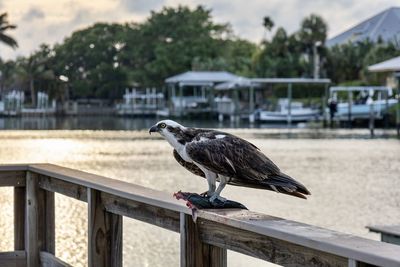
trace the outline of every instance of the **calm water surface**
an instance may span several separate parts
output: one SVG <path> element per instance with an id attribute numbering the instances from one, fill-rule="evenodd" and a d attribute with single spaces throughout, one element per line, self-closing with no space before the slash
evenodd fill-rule
<path id="1" fill-rule="evenodd" d="M 312 191 L 312 196 L 306 201 L 266 191 L 233 187 L 228 186 L 223 192 L 224 196 L 238 201 L 246 205 L 249 209 L 280 217 L 320 226 L 377 240 L 379 236 L 367 232 L 365 226 L 371 224 L 392 224 L 400 222 L 400 141 L 395 139 L 354 139 L 345 131 L 340 131 L 342 138 L 338 139 L 304 138 L 300 130 L 295 133 L 296 139 L 281 138 L 280 131 L 264 129 L 250 130 L 230 129 L 229 131 L 244 137 L 256 145 L 287 173 L 304 183 Z M 48 162 L 99 174 L 164 191 L 171 194 L 179 190 L 202 192 L 206 190 L 206 182 L 202 179 L 194 176 L 178 165 L 172 157 L 172 150 L 167 143 L 156 136 L 149 136 L 146 131 L 96 131 L 92 130 L 20 131 L 0 131 L 0 159 L 2 163 Z M 175 233 L 129 219 L 124 219 L 124 258 L 125 266 L 179 266 L 179 236 Z M 86 204 L 58 195 L 56 199 L 56 255 L 75 266 L 86 266 L 87 248 L 87 209 Z M 0 204 L 2 215 L 0 219 L 0 251 L 13 250 L 13 231 L 12 190 L 7 188 L 0 188 Z M 234 253 L 229 253 L 229 266 L 266 266 L 264 262 Z"/>

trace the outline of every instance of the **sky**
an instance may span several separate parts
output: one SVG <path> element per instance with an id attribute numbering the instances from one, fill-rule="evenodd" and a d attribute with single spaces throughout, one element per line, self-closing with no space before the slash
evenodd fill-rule
<path id="1" fill-rule="evenodd" d="M 174 6 L 183 5 L 194 7 L 201 5 L 212 10 L 213 21 L 220 23 L 231 23 L 234 33 L 238 36 L 258 43 L 264 37 L 264 30 L 262 26 L 263 16 L 271 17 L 276 26 L 283 26 L 290 34 L 298 29 L 302 19 L 312 13 L 320 14 L 329 26 L 328 37 L 333 37 L 366 19 L 390 7 L 400 6 L 400 2 L 396 0 L 272 0 L 209 0 L 205 1 L 193 0 L 189 1 L 179 0 L 55 0 L 0 0 L 0 13 L 8 12 L 10 22 L 19 26 L 16 30 L 8 32 L 19 42 L 19 48 L 14 50 L 0 43 L 0 59 L 13 59 L 21 55 L 26 56 L 38 48 L 41 43 L 53 44 L 61 42 L 74 31 L 84 28 L 98 22 L 143 22 L 150 14 L 151 10 L 158 11 L 164 6 Z"/>

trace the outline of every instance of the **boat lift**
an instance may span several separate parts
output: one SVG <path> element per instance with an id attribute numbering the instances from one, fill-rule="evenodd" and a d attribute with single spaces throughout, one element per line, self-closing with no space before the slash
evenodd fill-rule
<path id="1" fill-rule="evenodd" d="M 381 103 L 383 103 L 382 98 L 382 94 L 385 96 L 384 103 L 385 108 L 384 109 L 385 115 L 387 115 L 389 107 L 389 103 L 391 105 L 397 101 L 389 101 L 389 97 L 393 94 L 393 89 L 389 87 L 383 86 L 336 86 L 329 88 L 330 96 L 332 98 L 336 98 L 337 92 L 347 92 L 348 100 L 347 120 L 350 128 L 351 128 L 352 122 L 355 118 L 369 118 L 369 128 L 373 136 L 374 132 L 375 117 L 382 118 L 382 113 Z M 364 92 L 368 98 L 364 105 L 368 105 L 368 115 L 358 114 L 354 113 L 353 94 L 355 92 Z M 378 91 L 378 100 L 379 106 L 377 106 L 373 100 L 374 93 Z M 385 117 L 385 127 L 387 127 L 387 117 Z M 376 106 L 379 109 L 375 110 Z"/>
<path id="2" fill-rule="evenodd" d="M 236 98 L 234 102 L 237 103 L 237 93 L 238 90 L 242 90 L 244 88 L 248 88 L 249 92 L 249 121 L 254 123 L 254 116 L 255 106 L 254 102 L 255 96 L 255 89 L 261 89 L 264 87 L 261 85 L 274 84 L 286 84 L 287 86 L 288 112 L 286 120 L 289 128 L 291 127 L 292 121 L 292 93 L 293 85 L 298 84 L 317 84 L 324 85 L 325 90 L 325 94 L 323 104 L 323 113 L 325 113 L 325 109 L 327 100 L 328 90 L 328 86 L 332 81 L 329 79 L 323 79 L 301 78 L 245 78 L 247 79 L 235 80 L 230 82 L 222 83 L 216 86 L 215 89 L 220 91 L 225 90 L 234 90 L 234 98 Z M 233 109 L 236 110 L 233 114 L 237 114 L 237 105 L 236 103 L 236 107 Z M 324 114 L 323 118 L 326 118 L 325 114 Z"/>

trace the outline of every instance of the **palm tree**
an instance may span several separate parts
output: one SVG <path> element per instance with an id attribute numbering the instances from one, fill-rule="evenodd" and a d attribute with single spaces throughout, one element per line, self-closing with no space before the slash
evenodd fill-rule
<path id="1" fill-rule="evenodd" d="M 267 42 L 266 37 L 268 32 L 272 32 L 271 31 L 274 26 L 274 23 L 270 17 L 269 16 L 265 16 L 263 19 L 263 24 L 262 24 L 264 28 L 264 32 L 263 41 L 261 41 L 265 43 Z"/>
<path id="2" fill-rule="evenodd" d="M 274 23 L 270 17 L 266 16 L 263 19 L 263 24 L 264 28 L 268 31 L 271 31 L 272 27 L 273 29 Z"/>
<path id="3" fill-rule="evenodd" d="M 15 39 L 14 39 L 10 36 L 4 33 L 4 32 L 8 30 L 14 29 L 18 26 L 10 24 L 9 23 L 8 18 L 7 20 L 8 14 L 6 13 L 2 13 L 0 16 L 0 42 L 2 42 L 7 45 L 15 49 L 18 45 Z"/>

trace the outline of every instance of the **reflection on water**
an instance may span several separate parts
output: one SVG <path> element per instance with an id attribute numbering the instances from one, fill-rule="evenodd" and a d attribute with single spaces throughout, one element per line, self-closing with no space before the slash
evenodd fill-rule
<path id="1" fill-rule="evenodd" d="M 0 117 L 0 130 L 115 130 L 119 131 L 136 130 L 147 130 L 158 121 L 166 118 L 147 117 L 147 118 L 134 117 L 102 116 L 47 116 L 38 116 L 34 117 Z M 288 127 L 288 123 L 257 123 L 251 124 L 245 120 L 236 121 L 232 122 L 228 120 L 219 123 L 216 119 L 176 119 L 180 124 L 190 127 L 217 128 L 244 129 L 268 129 L 268 131 L 260 131 L 256 133 L 269 138 L 315 138 L 319 139 L 334 138 L 371 138 L 369 130 L 365 128 L 354 129 L 350 131 L 345 129 L 324 129 L 321 123 L 312 122 L 308 124 L 303 123 L 293 124 Z M 393 129 L 375 129 L 375 137 L 380 138 L 396 138 L 396 131 Z"/>
<path id="2" fill-rule="evenodd" d="M 400 214 L 400 142 L 395 139 L 303 139 L 285 139 L 267 138 L 276 130 L 248 130 L 228 130 L 250 140 L 278 164 L 284 171 L 303 182 L 312 191 L 312 196 L 306 201 L 265 191 L 228 186 L 223 193 L 226 197 L 242 202 L 250 209 L 272 215 L 325 227 L 370 238 L 377 239 L 376 235 L 368 233 L 364 226 L 371 224 L 393 224 L 399 222 Z M 0 131 L 0 159 L 2 163 L 47 162 L 91 172 L 172 193 L 180 189 L 188 191 L 203 192 L 206 188 L 206 183 L 202 178 L 195 177 L 177 164 L 172 157 L 172 150 L 167 143 L 154 135 L 150 136 L 146 131 L 101 131 Z M 179 266 L 179 236 L 175 233 L 129 219 L 124 219 L 124 259 L 126 266 Z M 57 255 L 75 266 L 85 266 L 87 253 L 86 204 L 57 195 L 56 200 L 56 251 Z M 12 250 L 12 191 L 8 189 L 0 189 L 0 205 L 2 213 L 0 217 L 0 250 Z M 236 254 L 230 253 L 229 258 L 229 266 L 264 266 L 265 263 Z"/>
<path id="3" fill-rule="evenodd" d="M 162 118 L 136 118 L 128 117 L 106 116 L 86 116 L 48 117 L 42 116 L 44 117 L 0 117 L 0 129 L 5 129 L 40 130 L 53 129 L 84 130 L 140 130 L 147 129 L 153 125 L 156 121 L 164 119 Z M 216 120 L 188 120 L 183 119 L 179 120 L 182 124 L 193 125 L 193 121 L 197 127 L 207 127 L 220 128 L 222 127 L 237 128 L 249 127 L 249 123 L 245 121 L 230 123 L 232 122 L 226 121 L 220 123 Z M 283 127 L 287 125 L 270 125 L 270 127 Z M 260 125 L 256 125 L 253 127 L 261 127 Z M 266 127 L 269 125 L 265 125 L 262 127 Z"/>

